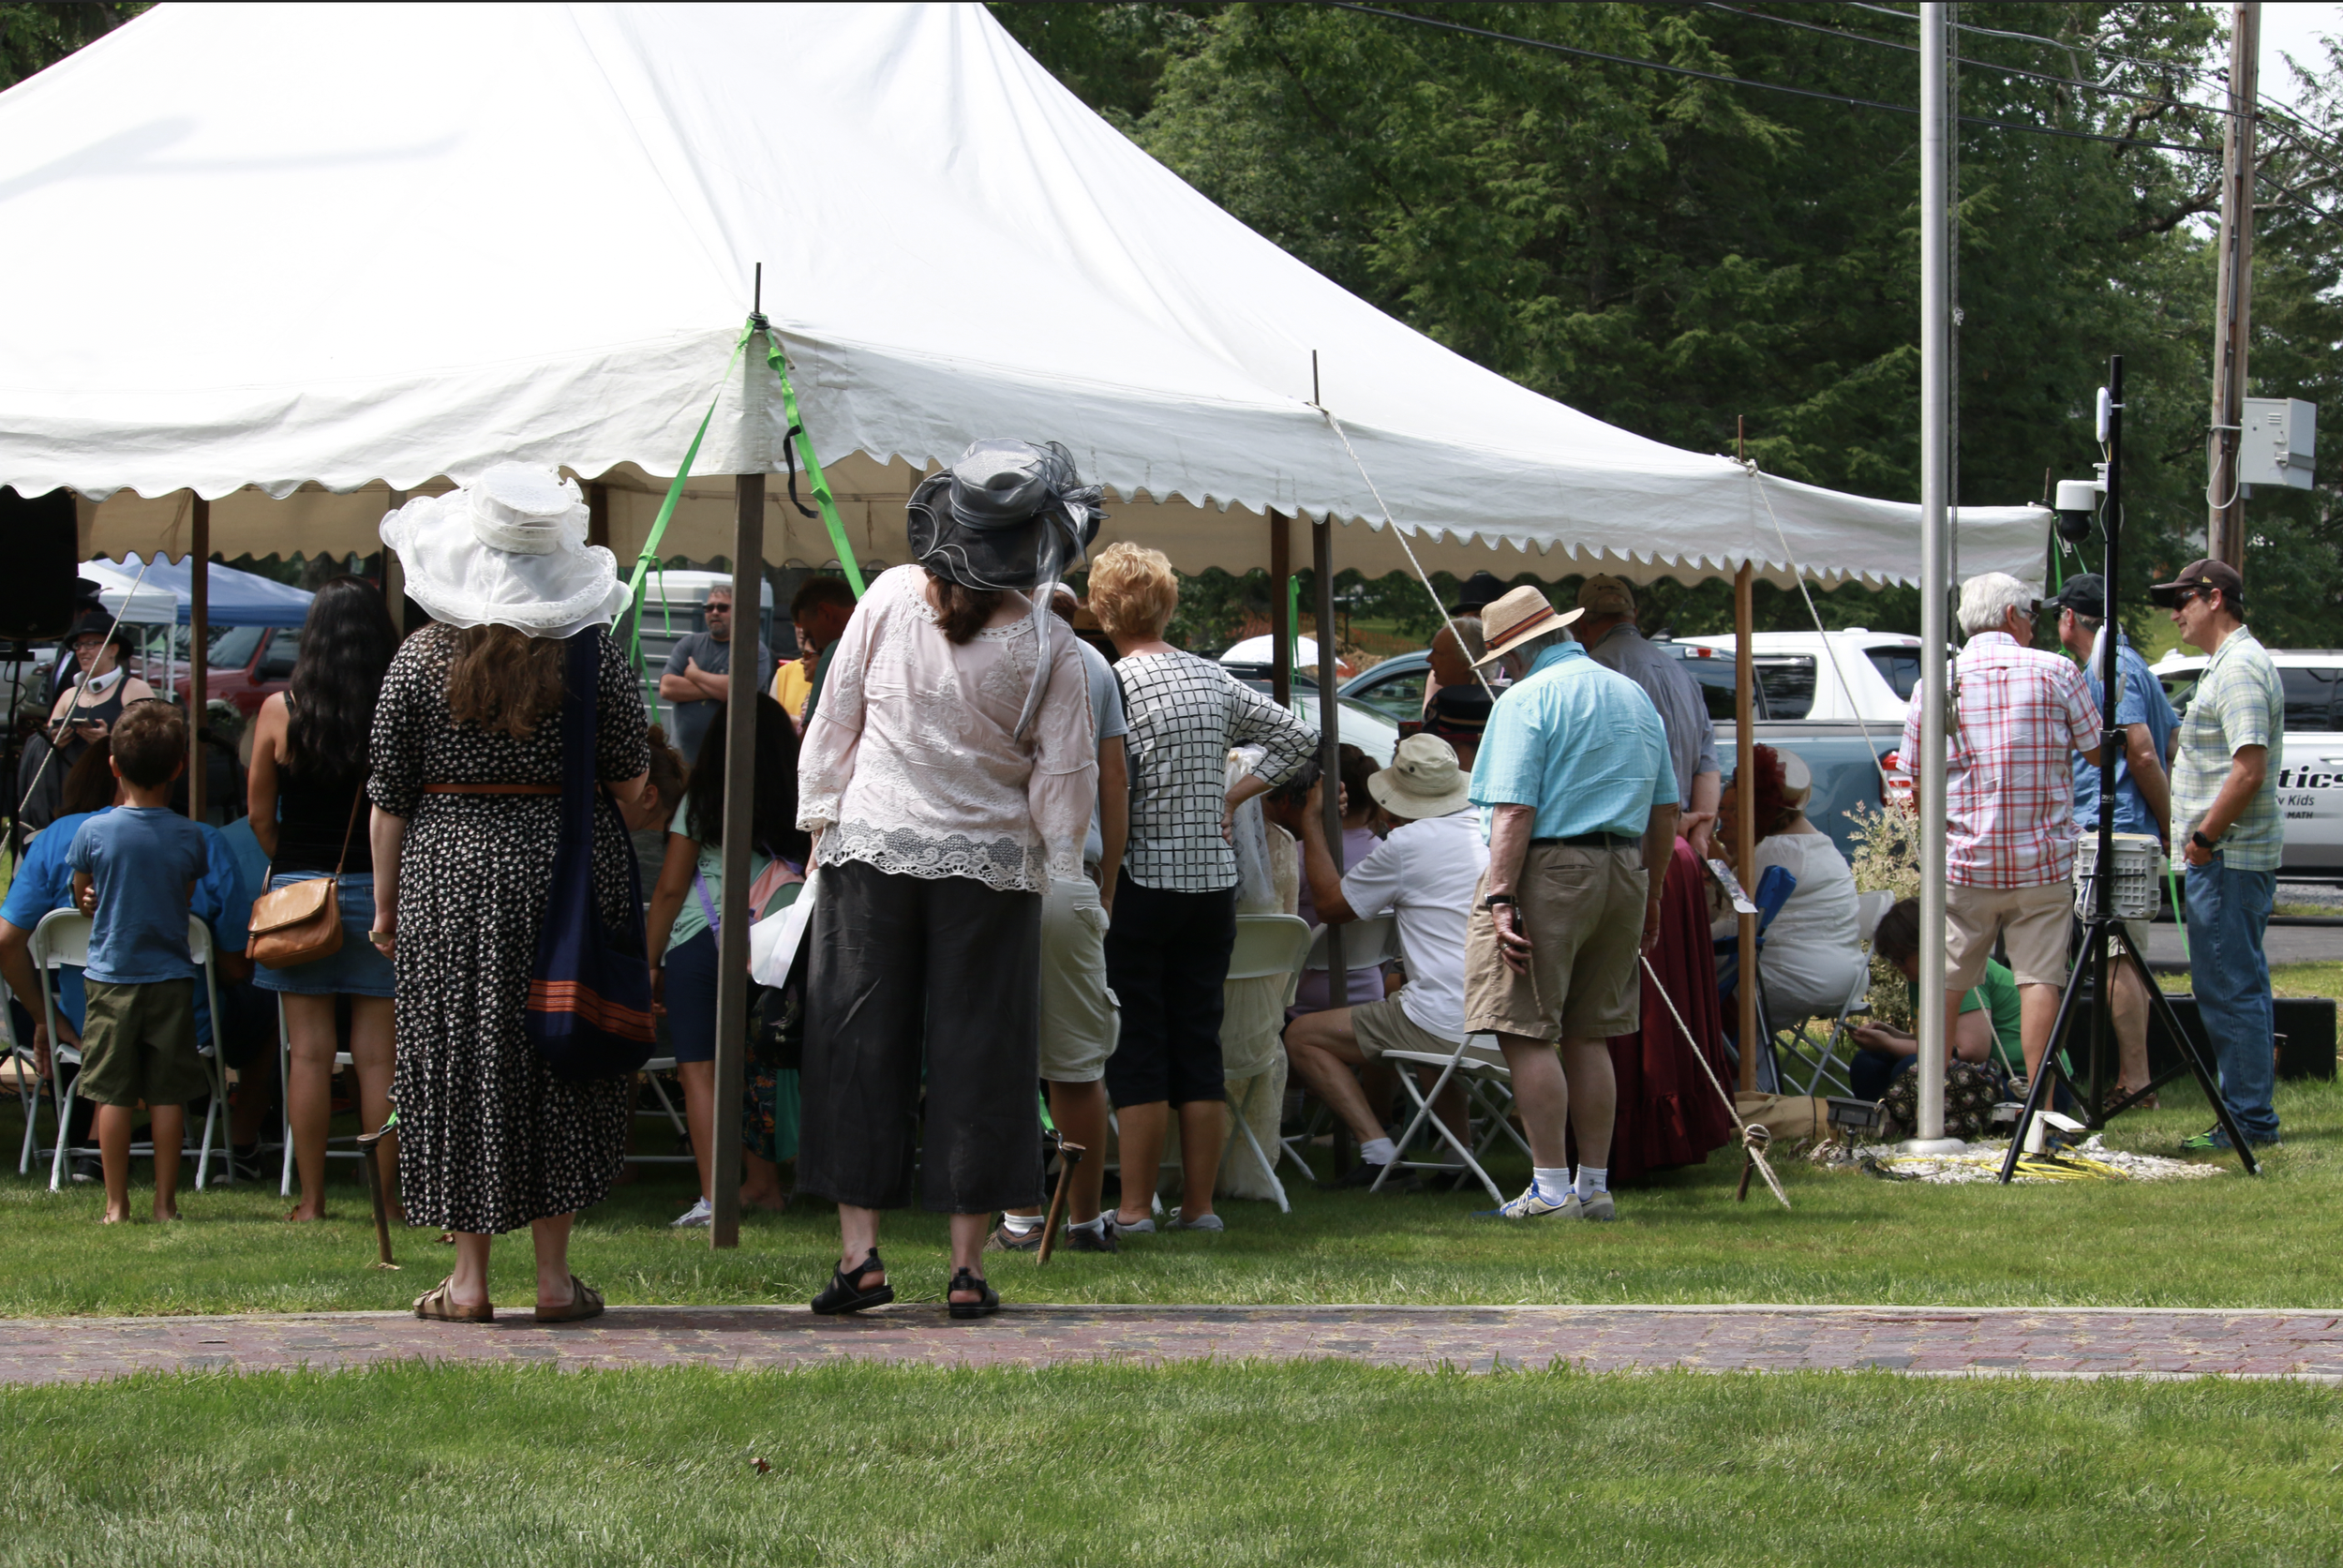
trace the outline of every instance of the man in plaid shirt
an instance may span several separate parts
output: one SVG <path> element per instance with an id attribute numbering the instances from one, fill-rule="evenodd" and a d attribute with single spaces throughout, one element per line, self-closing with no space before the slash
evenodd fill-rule
<path id="1" fill-rule="evenodd" d="M 2039 1068 L 2067 978 L 2072 902 L 2070 880 L 2074 848 L 2072 754 L 2097 765 L 2101 718 L 2082 670 L 2059 653 L 2033 649 L 2036 605 L 2026 586 L 2006 574 L 1989 572 L 1964 583 L 1957 618 L 1967 641 L 1955 665 L 1947 778 L 1947 1017 L 1957 1015 L 1962 997 L 1980 980 L 1998 936 L 2005 941 L 2020 990 L 2022 1048 L 2028 1075 Z M 1921 693 L 1916 689 L 1907 717 L 1899 764 L 1916 778 L 1921 767 Z"/>

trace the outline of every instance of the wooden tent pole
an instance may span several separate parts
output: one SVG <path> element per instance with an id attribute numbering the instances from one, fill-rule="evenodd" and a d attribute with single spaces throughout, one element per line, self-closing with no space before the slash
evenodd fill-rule
<path id="1" fill-rule="evenodd" d="M 750 901 L 756 754 L 758 614 L 754 608 L 745 620 L 736 613 L 731 663 L 731 699 L 725 705 L 721 908 L 711 1177 L 710 1247 L 727 1248 L 739 1246 L 739 1196 L 745 1043 L 748 1023 Z M 737 475 L 733 577 L 735 605 L 761 606 L 765 474 Z"/>
<path id="2" fill-rule="evenodd" d="M 1755 891 L 1754 867 L 1755 843 L 1754 617 L 1753 565 L 1746 560 L 1736 575 L 1734 591 L 1736 648 L 1737 802 L 1735 835 L 1736 870 L 1753 897 Z M 1747 1093 L 1756 1087 L 1758 966 L 1756 917 L 1753 914 L 1739 915 L 1738 1038 L 1739 1043 L 1739 1087 Z"/>
<path id="3" fill-rule="evenodd" d="M 1345 869 L 1339 787 L 1339 700 L 1336 693 L 1338 680 L 1334 627 L 1332 528 L 1330 516 L 1321 516 L 1312 523 L 1313 560 L 1316 586 L 1318 665 L 1318 695 L 1321 733 L 1324 824 L 1329 851 L 1338 876 Z M 1344 964 L 1341 928 L 1330 925 L 1326 931 L 1330 1005 L 1348 1006 L 1348 971 Z"/>
<path id="4" fill-rule="evenodd" d="M 188 818 L 201 823 L 204 815 L 205 756 L 200 738 L 207 708 L 208 559 L 210 551 L 210 502 L 198 494 L 193 499 L 190 548 L 190 614 L 189 697 L 187 713 L 189 739 Z"/>
<path id="5" fill-rule="evenodd" d="M 1291 707 L 1293 634 L 1291 620 L 1290 518 L 1273 510 L 1268 515 L 1270 547 L 1270 620 L 1273 644 L 1273 698 L 1282 709 Z"/>

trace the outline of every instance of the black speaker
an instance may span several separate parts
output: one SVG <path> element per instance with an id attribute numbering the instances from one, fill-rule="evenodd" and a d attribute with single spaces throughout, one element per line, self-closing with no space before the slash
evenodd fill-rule
<path id="1" fill-rule="evenodd" d="M 78 568 L 78 521 L 74 493 L 62 487 L 38 497 L 23 498 L 13 487 L 0 486 L 0 548 L 6 551 L 7 568 L 0 573 L 0 639 L 45 640 L 63 636 L 75 614 Z"/>

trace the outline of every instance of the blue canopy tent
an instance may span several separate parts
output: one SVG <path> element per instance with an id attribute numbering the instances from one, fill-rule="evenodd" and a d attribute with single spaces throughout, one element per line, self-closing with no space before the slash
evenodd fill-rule
<path id="1" fill-rule="evenodd" d="M 313 593 L 255 575 L 212 562 L 207 573 L 207 625 L 215 627 L 250 626 L 296 628 L 305 622 Z M 176 623 L 187 625 L 191 618 L 192 586 L 191 562 L 159 559 L 145 569 L 145 585 L 169 590 L 177 599 Z M 131 553 L 124 558 L 124 567 L 134 575 L 141 569 L 141 557 Z"/>

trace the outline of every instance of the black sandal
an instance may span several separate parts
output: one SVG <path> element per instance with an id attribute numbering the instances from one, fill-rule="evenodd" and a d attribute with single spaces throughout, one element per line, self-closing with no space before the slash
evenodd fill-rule
<path id="1" fill-rule="evenodd" d="M 842 1268 L 834 1270 L 832 1281 L 811 1302 L 811 1308 L 815 1314 L 833 1315 L 860 1310 L 891 1303 L 896 1298 L 891 1285 L 884 1282 L 865 1292 L 858 1283 L 861 1277 L 873 1272 L 884 1274 L 885 1268 L 874 1247 L 851 1275 Z"/>
<path id="2" fill-rule="evenodd" d="M 956 1320 L 972 1320 L 997 1313 L 1000 1307 L 1000 1297 L 990 1282 L 963 1266 L 954 1273 L 948 1287 L 948 1307 L 949 1318 Z M 951 1293 L 971 1290 L 979 1293 L 980 1299 L 973 1304 L 948 1300 Z"/>

